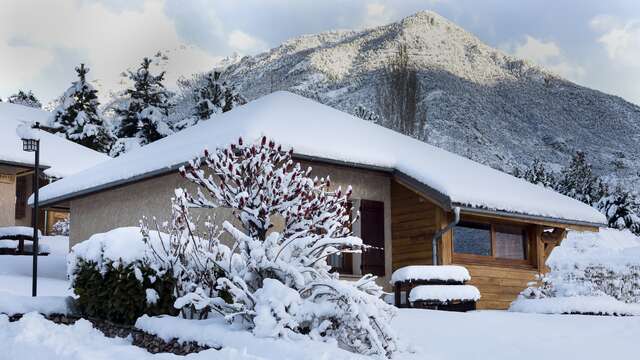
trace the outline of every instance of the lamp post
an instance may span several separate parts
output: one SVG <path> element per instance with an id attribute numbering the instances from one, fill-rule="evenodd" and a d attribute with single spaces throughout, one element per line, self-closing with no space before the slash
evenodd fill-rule
<path id="1" fill-rule="evenodd" d="M 38 230 L 37 226 L 38 222 L 39 204 L 38 200 L 39 190 L 39 153 L 40 149 L 39 147 L 40 143 L 38 138 L 34 136 L 23 136 L 22 140 L 23 142 L 23 150 L 27 152 L 35 152 L 35 159 L 33 179 L 32 184 L 33 187 L 34 201 L 32 221 L 33 233 L 33 259 L 32 282 L 32 296 L 37 296 L 37 270 L 39 246 Z M 33 127 L 33 129 L 40 129 L 38 121 L 37 121 Z"/>

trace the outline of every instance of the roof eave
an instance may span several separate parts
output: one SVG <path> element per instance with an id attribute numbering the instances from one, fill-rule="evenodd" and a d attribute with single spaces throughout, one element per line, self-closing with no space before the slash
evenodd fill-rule
<path id="1" fill-rule="evenodd" d="M 595 222 L 565 219 L 561 218 L 527 214 L 512 212 L 501 210 L 496 210 L 474 207 L 457 203 L 453 203 L 453 207 L 459 207 L 463 213 L 482 215 L 489 216 L 506 217 L 515 219 L 519 219 L 526 222 L 557 224 L 562 225 L 579 230 L 595 230 L 602 227 L 607 227 L 607 224 Z"/>

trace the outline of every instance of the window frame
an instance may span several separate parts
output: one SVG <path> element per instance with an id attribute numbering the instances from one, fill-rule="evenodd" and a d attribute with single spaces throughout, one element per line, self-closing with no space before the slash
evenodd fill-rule
<path id="1" fill-rule="evenodd" d="M 455 233 L 452 228 L 451 243 L 451 249 L 452 259 L 454 263 L 499 266 L 529 268 L 535 268 L 534 239 L 535 239 L 533 226 L 526 224 L 503 221 L 490 221 L 474 218 L 463 217 L 460 222 L 477 223 L 491 226 L 490 227 L 491 251 L 491 256 L 482 255 L 459 253 L 455 251 Z M 526 235 L 525 243 L 526 245 L 524 251 L 525 259 L 513 259 L 496 257 L 496 227 L 503 225 L 521 227 Z"/>

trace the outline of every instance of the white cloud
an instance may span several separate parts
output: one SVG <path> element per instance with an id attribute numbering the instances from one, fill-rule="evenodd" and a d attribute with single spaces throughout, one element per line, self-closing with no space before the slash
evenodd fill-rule
<path id="1" fill-rule="evenodd" d="M 383 4 L 374 2 L 366 5 L 365 11 L 365 15 L 361 25 L 363 28 L 377 26 L 386 24 L 392 21 L 396 13 L 390 8 Z"/>
<path id="2" fill-rule="evenodd" d="M 228 39 L 228 43 L 229 47 L 242 54 L 247 54 L 259 52 L 268 49 L 268 45 L 263 41 L 242 31 L 238 30 L 234 30 L 229 34 Z"/>
<path id="3" fill-rule="evenodd" d="M 79 61 L 87 62 L 92 68 L 91 78 L 100 78 L 104 89 L 118 88 L 118 74 L 128 68 L 135 67 L 144 56 L 151 56 L 159 50 L 169 50 L 170 61 L 167 70 L 167 83 L 173 83 L 180 75 L 210 69 L 217 58 L 197 47 L 185 47 L 181 38 L 177 35 L 174 24 L 165 14 L 162 1 L 149 0 L 139 7 L 117 9 L 96 2 L 54 1 L 34 1 L 16 0 L 3 3 L 0 13 L 0 55 L 0 76 L 7 87 L 32 87 L 29 81 L 53 61 L 57 49 L 72 49 L 81 54 Z M 27 45 L 17 47 L 8 45 L 13 38 L 18 38 Z M 61 93 L 69 83 L 59 84 Z M 77 64 L 67 64 L 71 68 Z M 8 88 L 0 88 L 5 93 Z"/>
<path id="4" fill-rule="evenodd" d="M 11 45 L 3 39 L 0 38 L 0 77 L 2 81 L 0 85 L 0 91 L 8 94 L 14 92 L 23 85 L 30 81 L 49 64 L 53 61 L 53 53 L 47 50 L 34 47 L 27 45 Z"/>
<path id="5" fill-rule="evenodd" d="M 621 21 L 614 17 L 606 15 L 601 15 L 592 19 L 590 23 L 592 29 L 602 34 L 598 37 L 597 41 L 603 45 L 610 60 L 625 66 L 640 67 L 640 63 L 638 59 L 640 56 L 640 20 L 634 19 L 625 21 Z"/>
<path id="6" fill-rule="evenodd" d="M 526 34 L 524 42 L 513 44 L 508 44 L 501 47 L 508 52 L 517 57 L 529 60 L 555 73 L 573 81 L 579 81 L 585 76 L 585 69 L 581 66 L 570 62 L 563 53 L 558 45 L 552 41 L 543 41 Z"/>

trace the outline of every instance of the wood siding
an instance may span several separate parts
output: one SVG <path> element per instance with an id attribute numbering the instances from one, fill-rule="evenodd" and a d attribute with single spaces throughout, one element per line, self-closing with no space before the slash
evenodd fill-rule
<path id="1" fill-rule="evenodd" d="M 492 223 L 511 223 L 529 227 L 530 240 L 527 257 L 530 260 L 523 264 L 510 264 L 502 259 L 493 260 L 489 258 L 476 261 L 454 259 L 452 231 L 445 233 L 440 241 L 438 258 L 440 264 L 455 264 L 463 266 L 469 270 L 471 277 L 469 284 L 476 286 L 481 294 L 481 299 L 476 306 L 480 309 L 506 309 L 522 290 L 526 288 L 528 283 L 535 281 L 536 274 L 545 271 L 544 262 L 548 254 L 542 241 L 541 234 L 545 226 L 504 218 L 494 218 L 463 214 L 463 218 L 472 218 L 477 221 Z M 452 219 L 452 214 L 446 212 L 432 202 L 400 183 L 391 181 L 391 215 L 393 252 L 392 253 L 392 269 L 395 270 L 401 267 L 411 265 L 429 265 L 432 261 L 431 241 L 433 234 L 438 227 L 445 227 Z"/>
<path id="2" fill-rule="evenodd" d="M 529 282 L 535 281 L 535 276 L 538 272 L 534 269 L 529 270 L 507 267 L 487 266 L 460 264 L 467 268 L 471 276 L 471 280 L 469 284 L 476 286 L 479 290 L 481 294 L 481 299 L 477 305 L 478 309 L 507 309 L 511 303 L 522 290 L 526 288 Z"/>
<path id="3" fill-rule="evenodd" d="M 411 265 L 430 265 L 432 254 L 431 247 L 432 236 L 435 231 L 438 218 L 439 208 L 434 204 L 421 197 L 413 191 L 392 180 L 391 187 L 391 217 L 393 250 L 392 255 L 392 269 L 395 270 L 401 267 Z"/>

